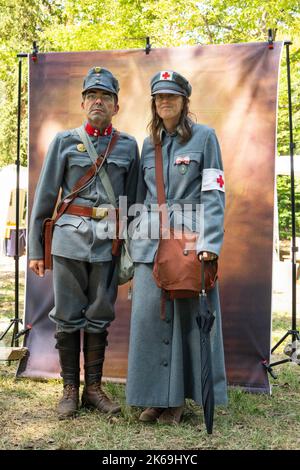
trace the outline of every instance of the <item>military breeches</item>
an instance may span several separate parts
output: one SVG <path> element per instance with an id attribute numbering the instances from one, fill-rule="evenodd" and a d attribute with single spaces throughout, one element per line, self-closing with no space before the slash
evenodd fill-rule
<path id="1" fill-rule="evenodd" d="M 114 309 L 114 304 L 117 296 L 118 280 L 117 269 L 112 270 L 112 261 L 91 263 L 87 262 L 74 260 L 58 256 L 53 256 L 53 281 L 55 306 L 49 314 L 49 318 L 57 324 L 57 330 L 71 333 L 79 329 L 83 329 L 88 332 L 93 333 L 98 333 L 106 329 L 115 316 Z"/>

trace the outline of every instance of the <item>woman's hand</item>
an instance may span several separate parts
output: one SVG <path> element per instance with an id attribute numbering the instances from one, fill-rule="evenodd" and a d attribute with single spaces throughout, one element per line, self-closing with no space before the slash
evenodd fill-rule
<path id="1" fill-rule="evenodd" d="M 219 257 L 214 253 L 208 252 L 204 251 L 204 252 L 199 253 L 198 257 L 201 262 L 203 256 L 204 261 L 210 261 L 215 260 Z"/>
<path id="2" fill-rule="evenodd" d="M 44 277 L 44 260 L 42 259 L 38 259 L 40 260 L 30 260 L 29 265 L 29 267 L 34 273 L 40 277 Z"/>

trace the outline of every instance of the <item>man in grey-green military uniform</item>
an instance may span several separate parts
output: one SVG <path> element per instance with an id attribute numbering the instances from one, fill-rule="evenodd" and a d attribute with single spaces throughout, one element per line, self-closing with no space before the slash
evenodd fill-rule
<path id="1" fill-rule="evenodd" d="M 109 217 L 106 208 L 111 206 L 111 198 L 99 174 L 77 196 L 68 209 L 55 223 L 52 244 L 54 297 L 55 305 L 49 315 L 50 319 L 56 323 L 56 336 L 64 387 L 64 392 L 58 406 L 58 414 L 60 419 L 74 416 L 79 406 L 80 364 L 80 329 L 84 330 L 84 352 L 85 384 L 82 397 L 82 404 L 99 410 L 105 413 L 117 413 L 121 409 L 102 391 L 101 382 L 105 349 L 107 342 L 107 329 L 114 317 L 114 305 L 117 295 L 118 275 L 112 255 L 112 234 L 114 230 L 115 218 Z M 45 218 L 52 216 L 60 188 L 62 200 L 68 197 L 77 181 L 86 174 L 88 169 L 92 165 L 91 156 L 75 128 L 57 134 L 50 146 L 44 163 L 37 187 L 32 211 L 29 235 L 29 250 L 30 268 L 39 276 L 44 276 L 44 268 L 42 238 L 42 225 Z M 94 147 L 98 155 L 104 154 L 116 132 L 111 123 L 113 117 L 119 110 L 118 99 L 119 85 L 117 80 L 108 69 L 93 67 L 84 79 L 81 106 L 87 120 L 80 130 Z M 136 140 L 121 131 L 115 145 L 105 161 L 104 168 L 111 184 L 117 206 L 120 196 L 127 196 L 128 208 L 135 200 L 136 184 L 139 158 Z"/>

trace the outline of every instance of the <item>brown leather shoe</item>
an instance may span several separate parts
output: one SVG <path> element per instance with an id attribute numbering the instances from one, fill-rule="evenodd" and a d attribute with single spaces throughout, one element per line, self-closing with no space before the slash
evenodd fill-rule
<path id="1" fill-rule="evenodd" d="M 83 391 L 82 398 L 82 406 L 88 408 L 94 408 L 104 413 L 116 414 L 116 413 L 120 412 L 121 408 L 118 404 L 112 402 L 111 400 L 105 393 L 102 389 L 100 384 L 95 383 L 95 384 L 85 386 Z"/>
<path id="2" fill-rule="evenodd" d="M 59 402 L 57 407 L 58 417 L 61 420 L 70 418 L 74 417 L 78 410 L 79 404 L 79 389 L 76 385 L 68 384 L 64 386 L 63 396 Z"/>
<path id="3" fill-rule="evenodd" d="M 166 408 L 161 408 L 149 407 L 144 410 L 139 417 L 139 421 L 144 422 L 154 422 L 158 419 L 161 414 L 165 409 Z"/>
<path id="4" fill-rule="evenodd" d="M 184 409 L 184 405 L 179 407 L 171 407 L 166 409 L 161 414 L 158 419 L 159 424 L 165 424 L 176 425 L 180 423 L 183 413 Z"/>

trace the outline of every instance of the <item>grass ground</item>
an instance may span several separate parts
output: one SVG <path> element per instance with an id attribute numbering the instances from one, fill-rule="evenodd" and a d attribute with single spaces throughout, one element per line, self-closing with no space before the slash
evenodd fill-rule
<path id="1" fill-rule="evenodd" d="M 16 363 L 9 364 L 4 362 L 0 366 L 0 448 L 5 450 L 36 449 L 54 450 L 59 449 L 147 450 L 152 449 L 178 450 L 241 449 L 300 449 L 300 367 L 292 362 L 276 368 L 277 380 L 271 379 L 272 387 L 272 396 L 248 394 L 238 388 L 229 390 L 229 406 L 216 408 L 214 430 L 212 437 L 207 435 L 203 421 L 202 410 L 188 401 L 182 424 L 176 427 L 156 424 L 147 425 L 137 422 L 140 410 L 126 407 L 124 385 L 108 383 L 105 387 L 106 391 L 122 404 L 122 416 L 110 418 L 95 411 L 80 410 L 76 420 L 58 421 L 56 416 L 55 407 L 61 393 L 62 386 L 59 380 L 42 381 L 34 381 L 30 379 L 15 379 Z M 2 312 L 8 317 L 13 305 L 13 279 L 1 273 L 0 278 L 1 295 L 0 300 Z M 273 343 L 279 339 L 290 326 L 290 315 L 286 312 L 279 312 L 274 315 L 273 328 Z M 282 346 L 277 352 L 282 353 Z"/>
<path id="2" fill-rule="evenodd" d="M 110 418 L 95 411 L 80 410 L 78 418 L 66 421 L 57 421 L 55 407 L 61 392 L 61 384 L 57 380 L 46 381 L 34 381 L 27 379 L 18 380 L 14 378 L 15 366 L 2 365 L 0 369 L 0 406 L 1 410 L 0 425 L 0 449 L 88 449 L 132 450 L 167 449 L 197 450 L 220 449 L 300 449 L 300 367 L 294 364 L 288 364 L 276 369 L 279 378 L 273 386 L 273 396 L 248 394 L 238 389 L 229 389 L 229 406 L 216 408 L 213 436 L 207 436 L 200 408 L 188 402 L 182 424 L 176 427 L 156 424 L 152 425 L 140 424 L 137 419 L 141 410 L 125 407 L 124 385 L 108 384 L 104 388 L 122 403 L 122 416 Z"/>

